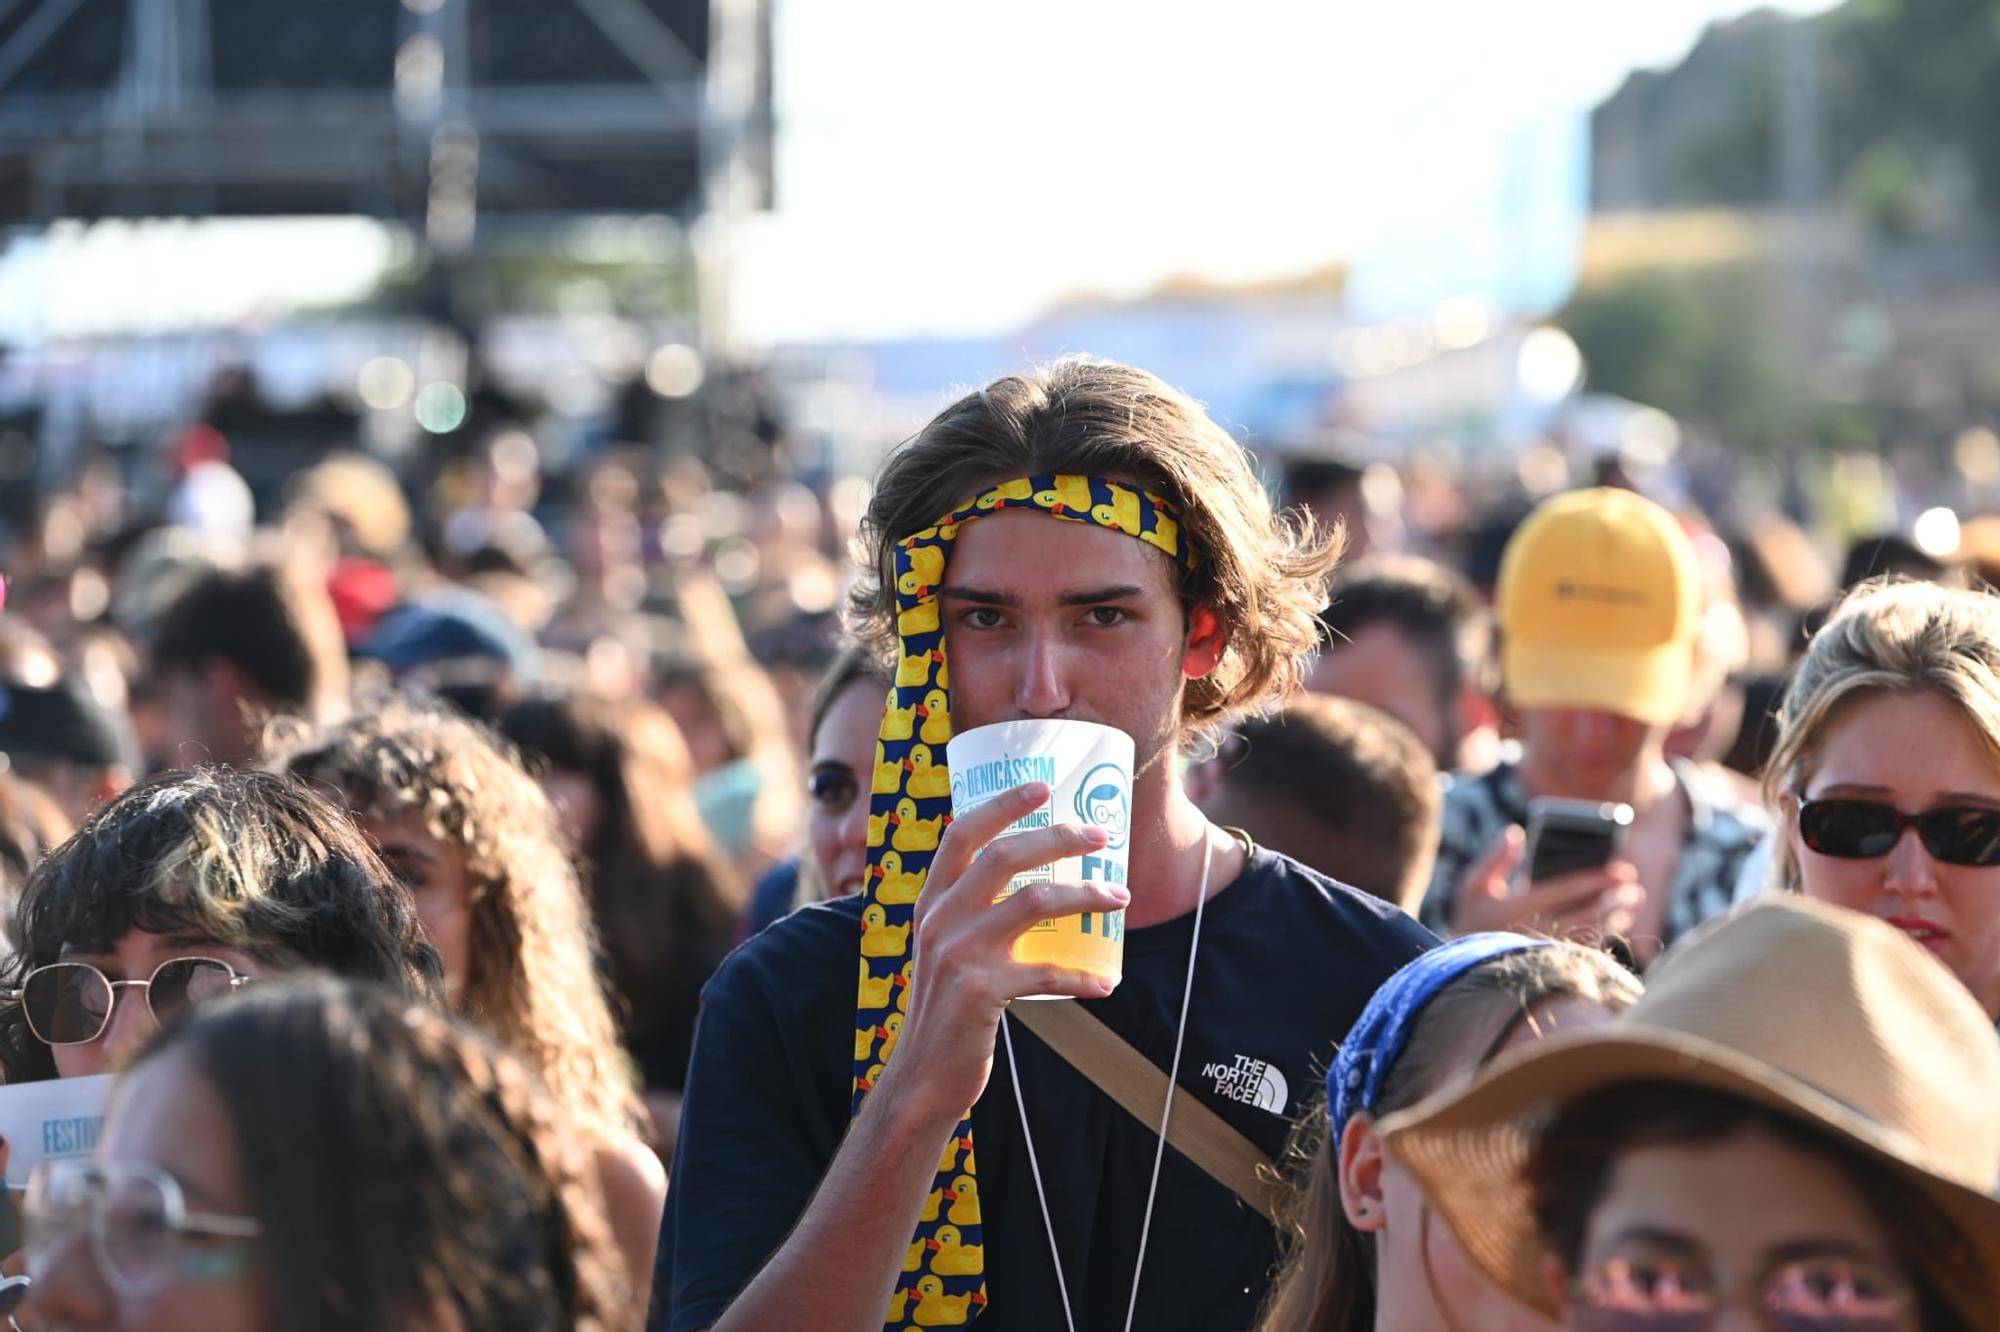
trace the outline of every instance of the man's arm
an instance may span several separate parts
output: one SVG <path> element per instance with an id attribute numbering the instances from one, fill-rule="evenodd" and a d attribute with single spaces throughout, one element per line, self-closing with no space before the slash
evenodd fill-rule
<path id="1" fill-rule="evenodd" d="M 1049 788 L 1038 783 L 996 798 L 952 823 L 937 853 L 916 912 L 910 1007 L 895 1056 L 865 1104 L 798 1225 L 715 1326 L 718 1332 L 752 1329 L 872 1329 L 880 1326 L 947 1140 L 990 1076 L 997 1027 L 1008 1000 L 1028 993 L 1101 998 L 1110 986 L 1085 974 L 1012 960 L 1012 942 L 1040 918 L 1122 908 L 1130 898 L 1125 888 L 1107 884 L 1035 883 L 999 904 L 993 900 L 1014 874 L 1100 847 L 1106 834 L 1094 825 L 1061 825 L 994 839 L 1017 819 L 1048 800 Z"/>

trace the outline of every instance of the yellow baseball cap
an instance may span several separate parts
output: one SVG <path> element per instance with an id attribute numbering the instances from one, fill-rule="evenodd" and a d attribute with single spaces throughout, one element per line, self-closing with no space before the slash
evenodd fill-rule
<path id="1" fill-rule="evenodd" d="M 1628 490 L 1601 488 L 1561 493 L 1538 506 L 1509 541 L 1500 568 L 1495 609 L 1503 637 L 1502 668 L 1509 701 L 1522 708 L 1576 708 L 1602 710 L 1662 727 L 1679 723 L 1689 701 L 1700 616 L 1699 576 L 1693 546 L 1675 518 L 1661 506 Z"/>

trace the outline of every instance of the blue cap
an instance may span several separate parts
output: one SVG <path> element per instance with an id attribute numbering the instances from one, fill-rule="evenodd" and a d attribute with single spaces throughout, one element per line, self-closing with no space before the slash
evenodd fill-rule
<path id="1" fill-rule="evenodd" d="M 401 605 L 382 616 L 369 636 L 352 651 L 355 657 L 382 661 L 397 675 L 424 665 L 475 658 L 500 662 L 518 679 L 532 676 L 535 663 L 535 644 L 496 603 L 475 593 L 455 589 Z"/>
<path id="2" fill-rule="evenodd" d="M 1355 1111 L 1375 1112 L 1385 1080 L 1399 1059 L 1418 1020 L 1430 1001 L 1459 977 L 1489 961 L 1508 954 L 1551 945 L 1552 941 L 1504 931 L 1461 936 L 1421 955 L 1393 974 L 1374 994 L 1338 1052 L 1327 1076 L 1328 1106 L 1336 1145 Z"/>

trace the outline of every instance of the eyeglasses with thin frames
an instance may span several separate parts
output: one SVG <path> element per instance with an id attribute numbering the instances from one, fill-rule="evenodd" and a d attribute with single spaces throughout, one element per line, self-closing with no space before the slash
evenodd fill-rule
<path id="1" fill-rule="evenodd" d="M 56 1160 L 39 1163 L 31 1174 L 23 1204 L 27 1241 L 25 1251 L 34 1281 L 41 1282 L 61 1248 L 82 1234 L 100 1273 L 121 1296 L 134 1299 L 152 1295 L 177 1282 L 210 1283 L 242 1275 L 255 1255 L 249 1243 L 264 1234 L 257 1218 L 189 1210 L 181 1184 L 171 1174 L 148 1163 Z"/>
<path id="2" fill-rule="evenodd" d="M 61 961 L 30 970 L 19 988 L 0 991 L 0 997 L 21 1002 L 29 1028 L 37 1038 L 50 1045 L 81 1045 L 98 1039 L 109 1025 L 120 989 L 137 988 L 145 992 L 149 1013 L 163 1027 L 192 1005 L 230 993 L 251 979 L 218 959 L 197 956 L 171 959 L 160 964 L 147 980 L 112 981 L 94 964 Z"/>

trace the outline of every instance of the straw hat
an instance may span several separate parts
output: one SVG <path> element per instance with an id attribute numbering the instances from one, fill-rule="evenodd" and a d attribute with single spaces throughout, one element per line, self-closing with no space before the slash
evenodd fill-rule
<path id="1" fill-rule="evenodd" d="M 1771 897 L 1696 932 L 1662 957 L 1638 1003 L 1613 1026 L 1530 1045 L 1457 1091 L 1441 1094 L 1383 1123 L 1389 1149 L 1414 1173 L 1474 1261 L 1522 1302 L 1549 1315 L 1556 1312 L 1542 1273 L 1545 1252 L 1523 1175 L 1538 1131 L 1555 1109 L 1582 1094 L 1617 1084 L 1658 1080 L 1722 1091 L 1808 1125 L 1880 1166 L 1946 1224 L 1937 1244 L 1927 1234 L 1919 1251 L 1938 1290 L 1977 1327 L 2000 1328 L 2000 1201 L 1991 1195 L 2000 1176 L 2000 1039 L 1989 1016 L 1951 974 L 1912 940 L 1874 919 L 1803 899 Z"/>

